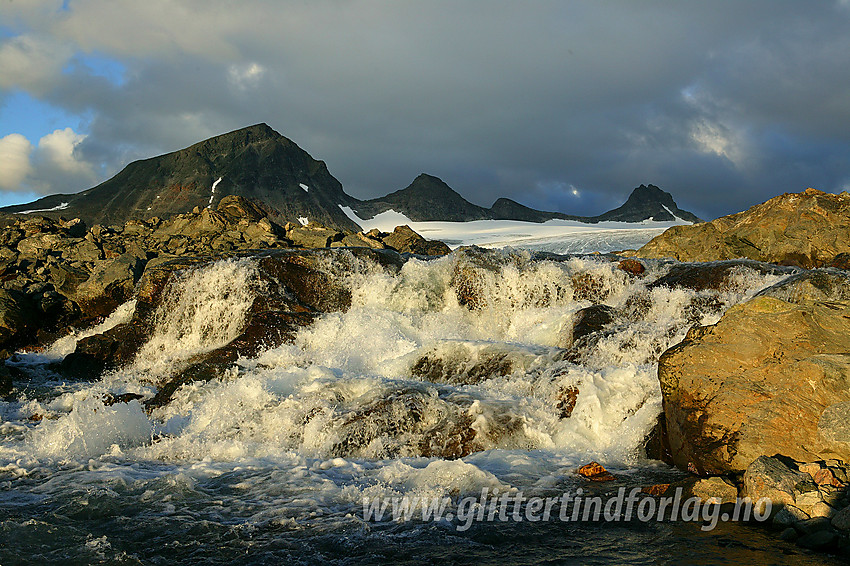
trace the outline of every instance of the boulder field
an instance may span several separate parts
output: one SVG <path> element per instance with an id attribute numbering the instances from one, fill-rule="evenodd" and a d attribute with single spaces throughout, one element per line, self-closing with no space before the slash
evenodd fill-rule
<path id="1" fill-rule="evenodd" d="M 83 325 L 107 315 L 132 296 L 139 282 L 152 267 L 177 258 L 196 257 L 225 257 L 248 250 L 347 247 L 386 249 L 421 255 L 446 255 L 450 250 L 443 242 L 425 240 L 407 226 L 399 226 L 392 232 L 346 233 L 314 224 L 281 226 L 270 220 L 263 205 L 238 196 L 227 196 L 219 202 L 216 209 L 205 208 L 163 219 L 130 220 L 121 226 L 86 226 L 80 219 L 67 220 L 20 214 L 0 231 L 0 354 L 6 359 L 15 349 L 42 345 L 65 333 L 69 327 Z M 6 381 L 0 376 L 0 390 Z"/>

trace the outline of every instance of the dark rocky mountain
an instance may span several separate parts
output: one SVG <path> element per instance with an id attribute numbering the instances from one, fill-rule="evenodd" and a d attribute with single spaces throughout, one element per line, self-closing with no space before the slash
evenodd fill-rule
<path id="1" fill-rule="evenodd" d="M 612 221 L 637 222 L 651 218 L 657 221 L 671 221 L 675 220 L 674 216 L 693 223 L 700 222 L 699 218 L 691 212 L 680 210 L 670 194 L 651 184 L 646 186 L 642 184 L 633 191 L 627 200 L 622 206 L 595 217 L 596 221 Z"/>
<path id="2" fill-rule="evenodd" d="M 408 187 L 379 198 L 362 201 L 348 195 L 338 180 L 332 176 L 324 162 L 316 160 L 294 143 L 265 124 L 259 124 L 214 137 L 178 151 L 131 163 L 111 179 L 80 193 L 51 195 L 28 204 L 3 207 L 0 212 L 7 214 L 5 224 L 26 213 L 36 213 L 48 217 L 80 218 L 89 225 L 121 225 L 130 220 L 142 220 L 153 217 L 164 218 L 217 205 L 227 195 L 239 196 L 255 201 L 271 219 L 282 224 L 304 220 L 347 232 L 359 231 L 360 227 L 344 213 L 340 206 L 351 207 L 361 219 L 369 219 L 385 211 L 394 210 L 415 221 L 467 221 L 487 219 L 505 219 L 538 222 L 554 219 L 574 220 L 593 223 L 606 220 L 637 222 L 651 218 L 661 221 L 673 220 L 673 215 L 692 222 L 700 220 L 694 215 L 678 208 L 671 195 L 652 185 L 638 187 L 621 207 L 592 218 L 536 210 L 506 198 L 499 198 L 490 209 L 472 204 L 437 177 L 421 173 Z"/>
<path id="3" fill-rule="evenodd" d="M 401 213 L 415 221 L 467 221 L 493 218 L 489 210 L 470 203 L 439 178 L 423 173 L 418 176 L 409 186 L 380 198 L 358 202 L 354 208 L 360 218 L 372 218 L 377 214 L 391 209 Z"/>
<path id="4" fill-rule="evenodd" d="M 563 219 L 580 219 L 581 217 L 541 211 L 528 207 L 508 198 L 498 198 L 490 208 L 490 214 L 493 219 L 516 220 L 541 223 L 554 218 Z"/>
<path id="5" fill-rule="evenodd" d="M 52 195 L 28 204 L 5 207 L 2 212 L 13 213 L 36 210 L 43 216 L 79 217 L 89 224 L 122 224 L 128 220 L 168 216 L 210 206 L 214 207 L 224 196 L 235 195 L 263 202 L 271 219 L 281 222 L 297 222 L 300 216 L 337 229 L 360 230 L 337 206 L 353 202 L 337 179 L 330 174 L 324 162 L 316 160 L 294 143 L 265 124 L 258 124 L 209 139 L 172 153 L 131 163 L 115 176 L 94 188 L 75 194 Z"/>
<path id="6" fill-rule="evenodd" d="M 552 219 L 569 220 L 591 223 L 605 221 L 640 222 L 649 219 L 660 221 L 674 221 L 674 216 L 693 223 L 701 221 L 697 216 L 678 207 L 670 194 L 653 185 L 641 185 L 634 190 L 624 204 L 617 208 L 596 216 L 581 216 L 533 209 L 508 198 L 498 198 L 489 209 L 470 203 L 439 178 L 425 174 L 421 174 L 407 187 L 380 198 L 357 202 L 353 207 L 359 218 L 370 219 L 376 215 L 391 210 L 401 213 L 414 222 L 435 221 L 469 221 L 486 219 L 513 220 L 541 223 Z"/>

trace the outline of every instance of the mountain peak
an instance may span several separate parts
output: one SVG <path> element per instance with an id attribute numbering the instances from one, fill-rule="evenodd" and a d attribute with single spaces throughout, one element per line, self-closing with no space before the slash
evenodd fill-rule
<path id="1" fill-rule="evenodd" d="M 625 203 L 621 206 L 597 217 L 599 220 L 608 221 L 639 222 L 649 218 L 658 221 L 672 221 L 678 218 L 691 222 L 701 222 L 699 218 L 693 214 L 678 207 L 671 194 L 652 184 L 647 185 L 641 184 L 632 191 Z"/>
<path id="2" fill-rule="evenodd" d="M 270 209 L 270 217 L 277 222 L 297 222 L 301 219 L 347 230 L 360 229 L 338 207 L 353 200 L 343 190 L 340 182 L 331 176 L 323 162 L 313 159 L 309 154 L 265 123 L 260 123 L 209 138 L 181 150 L 131 163 L 115 176 L 95 187 L 73 195 L 52 195 L 30 204 L 6 207 L 5 212 L 18 213 L 33 209 L 50 211 L 60 206 L 64 215 L 81 217 L 88 224 L 122 224 L 130 219 L 143 219 L 153 216 L 164 217 L 214 205 L 224 196 L 235 195 L 265 203 Z"/>
<path id="3" fill-rule="evenodd" d="M 421 172 L 408 187 L 379 198 L 361 202 L 356 205 L 356 209 L 361 218 L 372 218 L 376 215 L 391 209 L 401 213 L 414 221 L 465 221 L 489 218 L 489 211 L 469 202 L 440 178 Z"/>

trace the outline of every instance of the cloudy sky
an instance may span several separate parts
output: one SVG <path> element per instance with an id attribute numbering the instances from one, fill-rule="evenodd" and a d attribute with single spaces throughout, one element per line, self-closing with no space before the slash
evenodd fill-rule
<path id="1" fill-rule="evenodd" d="M 813 187 L 837 193 L 850 187 L 850 0 L 808 1 L 598 1 L 520 2 L 476 1 L 75 0 L 0 0 L 0 204 L 24 202 L 48 193 L 81 191 L 111 176 L 131 160 L 175 150 L 208 137 L 259 122 L 267 123 L 327 164 L 349 193 L 365 199 L 405 187 L 420 171 L 439 176 L 473 202 L 488 206 L 501 195 L 531 206 L 572 213 L 598 213 L 621 203 L 635 185 L 653 183 L 672 193 L 681 207 L 708 218 L 737 211 L 781 193 Z"/>

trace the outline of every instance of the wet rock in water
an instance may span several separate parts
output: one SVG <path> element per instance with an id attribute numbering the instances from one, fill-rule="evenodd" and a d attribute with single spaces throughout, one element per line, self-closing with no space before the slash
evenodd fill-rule
<path id="1" fill-rule="evenodd" d="M 564 346 L 568 346 L 592 334 L 600 332 L 608 325 L 614 322 L 617 316 L 617 311 L 612 307 L 603 304 L 599 304 L 584 308 L 576 312 L 573 318 L 571 328 L 570 338 Z"/>
<path id="2" fill-rule="evenodd" d="M 510 374 L 512 370 L 512 363 L 504 353 L 493 353 L 489 355 L 485 355 L 474 361 L 457 358 L 447 359 L 443 357 L 426 355 L 419 358 L 411 368 L 411 375 L 433 383 L 448 383 L 456 385 L 464 385 L 475 384 L 491 378 Z"/>
<path id="3" fill-rule="evenodd" d="M 751 270 L 761 275 L 777 275 L 794 273 L 794 269 L 750 260 L 729 260 L 727 261 L 715 261 L 704 263 L 685 263 L 673 265 L 668 272 L 648 285 L 648 289 L 653 289 L 658 287 L 683 288 L 699 291 L 712 290 L 724 290 L 730 287 L 733 275 L 745 269 Z"/>
<path id="4" fill-rule="evenodd" d="M 338 397 L 331 400 L 329 405 L 308 410 L 305 416 L 305 430 L 313 426 L 312 421 L 319 419 L 322 430 L 328 431 L 335 440 L 328 448 L 332 456 L 377 458 L 398 457 L 429 457 L 454 459 L 497 446 L 524 445 L 530 440 L 524 436 L 525 420 L 515 415 L 504 405 L 485 407 L 451 389 L 439 390 L 427 385 L 398 386 L 371 399 L 345 399 Z"/>
<path id="5" fill-rule="evenodd" d="M 556 407 L 560 419 L 569 418 L 575 408 L 580 390 L 574 386 L 560 388 L 558 395 Z"/>
<path id="6" fill-rule="evenodd" d="M 402 253 L 410 253 L 429 256 L 440 256 L 449 254 L 451 250 L 445 243 L 435 240 L 427 240 L 406 225 L 396 227 L 392 233 L 382 239 L 383 244 Z"/>
<path id="7" fill-rule="evenodd" d="M 599 482 L 613 481 L 617 478 L 605 469 L 602 465 L 594 461 L 577 469 L 576 473 L 592 481 Z"/>
<path id="8" fill-rule="evenodd" d="M 784 541 L 788 542 L 792 542 L 796 540 L 799 536 L 796 530 L 792 527 L 787 527 L 789 528 L 784 529 L 780 535 L 779 538 Z"/>
<path id="9" fill-rule="evenodd" d="M 739 258 L 811 268 L 840 263 L 842 254 L 850 253 L 850 195 L 846 192 L 835 195 L 809 188 L 801 193 L 786 193 L 755 206 L 746 211 L 699 224 L 673 227 L 649 242 L 637 252 L 640 257 L 655 258 L 670 257 L 683 261 L 712 261 Z"/>
<path id="10" fill-rule="evenodd" d="M 186 368 L 158 383 L 157 394 L 144 404 L 149 409 L 160 407 L 168 403 L 174 394 L 182 385 L 197 381 L 207 381 L 222 377 L 234 364 L 239 358 L 250 358 L 256 356 L 263 348 L 273 348 L 293 339 L 298 329 L 308 325 L 313 321 L 315 314 L 307 312 L 296 312 L 262 311 L 249 314 L 247 322 L 240 335 L 224 346 L 196 356 L 191 360 Z"/>
<path id="11" fill-rule="evenodd" d="M 479 310 L 486 307 L 489 303 L 491 291 L 488 287 L 488 274 L 498 273 L 504 265 L 504 257 L 496 252 L 472 246 L 458 249 L 454 253 L 455 262 L 450 283 L 455 292 L 459 304 L 471 310 Z"/>
<path id="12" fill-rule="evenodd" d="M 324 261 L 335 256 L 312 251 L 299 252 L 289 250 L 278 252 L 268 252 L 260 257 L 258 267 L 269 284 L 282 286 L 309 310 L 316 312 L 329 312 L 346 311 L 351 305 L 351 292 L 321 266 Z"/>
<path id="13" fill-rule="evenodd" d="M 633 276 L 637 276 L 643 274 L 646 270 L 645 266 L 641 262 L 637 260 L 632 258 L 621 260 L 618 264 L 618 269 L 622 270 L 629 274 Z"/>
<path id="14" fill-rule="evenodd" d="M 666 422 L 663 413 L 659 413 L 655 426 L 654 426 L 645 438 L 642 444 L 645 456 L 650 459 L 660 460 L 669 465 L 674 464 L 670 450 L 666 429 Z"/>
<path id="15" fill-rule="evenodd" d="M 38 325 L 39 312 L 36 306 L 25 293 L 12 289 L 0 288 L 0 347 L 9 347 L 14 348 L 28 341 Z"/>
<path id="16" fill-rule="evenodd" d="M 555 358 L 561 356 L 561 351 L 552 349 L 523 348 L 518 346 L 507 347 L 487 342 L 461 341 L 446 341 L 438 344 L 421 355 L 413 362 L 410 371 L 411 376 L 434 383 L 446 383 L 454 385 L 467 385 L 479 383 L 486 380 L 508 375 L 516 371 L 530 372 L 546 367 Z"/>
<path id="17" fill-rule="evenodd" d="M 83 380 L 96 380 L 106 371 L 120 368 L 132 362 L 141 347 L 149 336 L 149 328 L 138 320 L 130 323 L 119 325 L 103 333 L 88 337 L 78 341 L 75 350 L 64 358 L 60 364 L 61 372 L 68 377 Z"/>
<path id="18" fill-rule="evenodd" d="M 770 499 L 773 506 L 773 512 L 777 512 L 785 505 L 793 505 L 807 512 L 804 505 L 797 501 L 806 493 L 817 493 L 817 486 L 809 475 L 791 468 L 786 461 L 777 457 L 759 456 L 747 469 L 743 478 L 743 492 L 754 501 L 764 498 Z"/>
<path id="19" fill-rule="evenodd" d="M 108 394 L 104 395 L 103 402 L 104 406 L 110 406 L 121 403 L 128 403 L 134 400 L 139 400 L 143 399 L 143 396 L 138 394 L 132 393 L 128 393 L 116 395 L 110 393 L 106 393 Z"/>
<path id="20" fill-rule="evenodd" d="M 472 419 L 463 407 L 438 398 L 427 391 L 413 390 L 401 390 L 389 394 L 365 406 L 350 410 L 334 422 L 333 426 L 338 432 L 340 439 L 332 448 L 332 454 L 336 456 L 398 457 L 413 456 L 436 457 L 450 459 L 460 458 L 483 449 L 472 426 Z"/>
<path id="21" fill-rule="evenodd" d="M 571 284 L 573 291 L 573 299 L 576 301 L 589 301 L 593 303 L 601 303 L 605 301 L 610 294 L 610 289 L 603 279 L 601 275 L 585 272 L 581 272 L 571 276 Z"/>
<path id="22" fill-rule="evenodd" d="M 850 336 L 847 332 L 847 321 L 850 316 L 850 302 L 805 300 L 798 304 L 763 295 L 730 308 L 717 324 L 689 334 L 685 341 L 665 352 L 659 360 L 659 377 L 669 440 L 675 464 L 684 470 L 691 464 L 701 474 L 719 474 L 744 471 L 758 456 L 780 453 L 799 461 L 812 461 L 836 456 L 850 461 L 850 427 L 844 425 L 850 401 Z"/>

